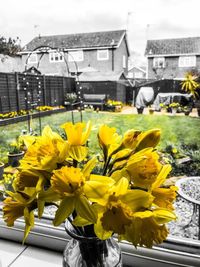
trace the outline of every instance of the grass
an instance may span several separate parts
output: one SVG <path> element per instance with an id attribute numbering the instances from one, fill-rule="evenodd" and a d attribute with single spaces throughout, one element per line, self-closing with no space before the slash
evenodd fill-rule
<path id="1" fill-rule="evenodd" d="M 178 146 L 182 143 L 189 144 L 200 144 L 200 119 L 186 116 L 154 115 L 143 115 L 131 114 L 127 115 L 118 113 L 109 113 L 83 112 L 83 120 L 86 121 L 91 120 L 93 125 L 92 132 L 90 138 L 90 143 L 93 144 L 93 148 L 95 151 L 98 147 L 97 140 L 96 136 L 98 131 L 99 126 L 103 123 L 113 127 L 116 127 L 119 134 L 123 134 L 127 130 L 132 128 L 140 130 L 147 130 L 153 128 L 161 128 L 161 139 L 160 143 L 158 147 L 160 149 L 165 148 L 169 144 L 173 143 L 174 145 Z M 9 143 L 10 141 L 21 133 L 23 129 L 27 130 L 27 122 L 20 122 L 18 123 L 0 127 L 0 148 L 2 152 L 1 157 L 4 157 Z M 48 124 L 56 131 L 62 134 L 62 130 L 59 126 L 64 123 L 71 120 L 71 112 L 62 112 L 64 113 L 54 114 L 50 116 L 42 118 L 42 127 Z M 33 130 L 39 133 L 39 122 L 37 118 L 31 121 L 31 126 Z M 80 121 L 80 112 L 74 112 L 75 123 L 76 122 Z"/>

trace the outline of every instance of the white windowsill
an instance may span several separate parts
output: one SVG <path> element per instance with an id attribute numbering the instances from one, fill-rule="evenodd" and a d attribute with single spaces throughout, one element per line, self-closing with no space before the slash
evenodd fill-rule
<path id="1" fill-rule="evenodd" d="M 69 238 L 66 233 L 63 225 L 55 228 L 50 223 L 48 219 L 45 219 L 41 221 L 36 221 L 34 229 L 30 233 L 25 245 L 26 246 L 22 246 L 23 230 L 24 225 L 22 220 L 17 220 L 14 227 L 8 228 L 3 221 L 2 217 L 0 217 L 0 258 L 2 262 L 2 266 L 0 264 L 0 267 L 8 266 L 16 267 L 17 266 L 33 266 L 51 266 L 53 267 L 62 266 L 62 252 Z M 132 245 L 127 242 L 120 242 L 120 246 L 123 254 L 123 262 L 124 266 L 135 266 L 140 267 L 151 266 L 162 267 L 181 266 L 189 267 L 200 266 L 200 241 L 187 241 L 187 243 L 181 239 L 170 238 L 160 246 L 157 246 L 152 249 L 140 248 L 135 249 Z M 42 264 L 38 264 L 40 260 Z"/>

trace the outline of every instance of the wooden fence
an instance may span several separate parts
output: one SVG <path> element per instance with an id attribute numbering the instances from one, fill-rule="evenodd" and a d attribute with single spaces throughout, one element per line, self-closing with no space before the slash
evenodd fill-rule
<path id="1" fill-rule="evenodd" d="M 45 105 L 50 106 L 56 106 L 63 105 L 64 101 L 64 97 L 66 93 L 75 92 L 76 88 L 75 79 L 70 77 L 53 76 L 37 75 L 33 74 L 15 73 L 0 73 L 0 113 L 5 113 L 13 111 L 25 110 L 29 110 L 36 106 L 41 106 Z"/>

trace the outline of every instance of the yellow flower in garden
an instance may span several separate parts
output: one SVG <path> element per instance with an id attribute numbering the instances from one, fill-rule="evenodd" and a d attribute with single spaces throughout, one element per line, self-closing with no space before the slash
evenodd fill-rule
<path id="1" fill-rule="evenodd" d="M 79 123 L 73 124 L 70 122 L 66 123 L 61 126 L 65 131 L 67 138 L 67 142 L 69 146 L 68 152 L 70 157 L 80 162 L 82 160 L 86 157 L 88 149 L 89 148 L 85 147 L 87 141 L 91 131 L 91 124 L 90 120 L 87 124 L 87 125 L 84 123 Z M 85 131 L 84 130 L 83 132 L 84 128 L 86 128 Z"/>
<path id="2" fill-rule="evenodd" d="M 144 149 L 137 154 L 137 153 L 130 157 L 129 161 L 127 163 L 126 170 L 128 174 L 130 179 L 134 184 L 134 186 L 136 186 L 148 189 L 151 185 L 156 179 L 162 167 L 161 163 L 159 161 L 159 156 L 157 152 L 152 149 Z M 139 159 L 141 160 L 137 161 L 137 157 L 141 158 Z"/>

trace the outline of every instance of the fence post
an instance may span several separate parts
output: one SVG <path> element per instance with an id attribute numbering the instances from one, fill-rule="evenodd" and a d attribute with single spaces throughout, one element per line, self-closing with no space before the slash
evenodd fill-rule
<path id="1" fill-rule="evenodd" d="M 46 78 L 44 74 L 43 77 L 43 102 L 45 106 L 47 105 L 46 92 Z"/>
<path id="2" fill-rule="evenodd" d="M 8 74 L 6 74 L 6 79 L 7 91 L 7 95 L 9 108 L 9 112 L 11 112 L 12 111 L 10 99 L 10 92 L 9 83 Z"/>
<path id="3" fill-rule="evenodd" d="M 17 72 L 15 72 L 15 77 L 16 91 L 16 95 L 17 105 L 17 109 L 18 113 L 20 109 L 20 104 L 19 89 L 20 89 L 19 86 L 19 77 Z"/>

